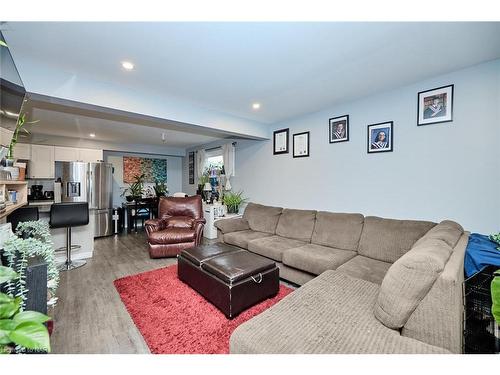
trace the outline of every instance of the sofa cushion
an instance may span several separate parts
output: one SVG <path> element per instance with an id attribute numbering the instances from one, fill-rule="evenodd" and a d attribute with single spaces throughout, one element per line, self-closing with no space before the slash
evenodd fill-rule
<path id="1" fill-rule="evenodd" d="M 250 228 L 246 219 L 240 218 L 234 218 L 230 219 L 224 219 L 216 220 L 213 225 L 223 233 L 228 233 L 232 232 L 245 230 L 249 230 Z"/>
<path id="2" fill-rule="evenodd" d="M 427 239 L 416 246 L 398 260 L 391 266 L 382 282 L 380 290 L 374 310 L 375 316 L 386 326 L 393 329 L 398 329 L 404 326 L 410 316 L 422 300 L 427 294 L 438 277 L 443 270 L 453 250 L 443 241 L 435 239 Z"/>
<path id="3" fill-rule="evenodd" d="M 331 270 L 335 269 L 339 266 L 355 256 L 357 254 L 353 251 L 344 250 L 313 244 L 307 244 L 300 247 L 290 249 L 285 251 L 282 258 L 283 264 L 314 274 L 318 275 L 327 270 Z"/>
<path id="4" fill-rule="evenodd" d="M 306 242 L 310 242 L 315 223 L 316 211 L 311 210 L 284 209 L 279 219 L 276 229 L 276 234 L 283 237 L 290 238 Z"/>
<path id="5" fill-rule="evenodd" d="M 358 255 L 353 258 L 349 260 L 345 263 L 338 267 L 337 270 L 353 277 L 361 279 L 375 283 L 380 285 L 386 274 L 388 270 L 393 264 L 362 256 Z"/>
<path id="6" fill-rule="evenodd" d="M 437 239 L 441 240 L 445 242 L 453 249 L 457 243 L 464 232 L 463 227 L 459 224 L 453 221 L 448 220 L 444 220 L 435 226 L 431 229 L 420 239 L 417 242 L 414 246 L 419 244 L 427 239 Z"/>
<path id="7" fill-rule="evenodd" d="M 316 222 L 312 237 L 311 242 L 317 244 L 347 250 L 357 251 L 358 246 L 363 226 L 364 218 L 362 214 L 336 213 L 319 211 L 316 216 Z"/>
<path id="8" fill-rule="evenodd" d="M 267 237 L 249 241 L 248 246 L 248 250 L 252 252 L 256 253 L 275 260 L 281 262 L 282 258 L 283 252 L 289 249 L 305 245 L 305 242 L 300 241 L 292 239 L 282 237 L 274 235 Z"/>
<path id="9" fill-rule="evenodd" d="M 223 241 L 228 244 L 234 245 L 243 248 L 248 249 L 248 242 L 255 239 L 271 236 L 271 234 L 267 233 L 250 230 L 243 230 L 245 231 L 240 231 L 227 233 L 223 235 Z"/>
<path id="10" fill-rule="evenodd" d="M 398 331 L 387 328 L 374 317 L 373 306 L 377 297 L 379 286 L 375 284 L 334 271 L 326 271 L 293 292 L 273 306 L 236 328 L 230 338 L 230 354 L 256 354 L 261 353 L 276 354 L 367 353 L 449 353 L 444 349 L 429 345 L 417 340 L 402 336 Z"/>
<path id="11" fill-rule="evenodd" d="M 194 229 L 188 228 L 170 228 L 172 229 L 167 229 L 150 233 L 148 238 L 149 244 L 169 244 L 190 242 L 195 241 L 196 233 Z"/>
<path id="12" fill-rule="evenodd" d="M 254 203 L 249 203 L 245 209 L 243 216 L 248 222 L 250 229 L 257 231 L 266 233 L 275 234 L 276 227 L 282 211 L 283 209 L 279 207 L 266 206 Z"/>
<path id="13" fill-rule="evenodd" d="M 360 255 L 387 262 L 393 263 L 412 248 L 415 242 L 437 224 L 425 221 L 402 220 L 388 219 L 376 217 L 365 217 L 363 229 L 360 240 L 358 251 Z"/>

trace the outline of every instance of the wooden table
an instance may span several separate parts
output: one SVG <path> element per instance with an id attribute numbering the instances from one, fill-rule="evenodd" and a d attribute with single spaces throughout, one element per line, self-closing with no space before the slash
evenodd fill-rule
<path id="1" fill-rule="evenodd" d="M 122 208 L 124 211 L 124 215 L 127 219 L 127 233 L 130 233 L 132 230 L 132 221 L 134 226 L 134 229 L 137 233 L 137 211 L 143 209 L 148 210 L 149 213 L 148 218 L 151 219 L 157 217 L 158 204 L 158 200 L 152 200 L 150 201 L 128 202 L 122 203 Z"/>

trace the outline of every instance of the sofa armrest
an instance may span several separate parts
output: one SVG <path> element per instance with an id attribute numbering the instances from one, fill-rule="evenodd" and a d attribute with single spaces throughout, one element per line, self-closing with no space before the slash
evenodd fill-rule
<path id="1" fill-rule="evenodd" d="M 223 234 L 227 233 L 246 230 L 250 229 L 249 225 L 247 220 L 243 218 L 234 218 L 232 219 L 225 219 L 217 220 L 214 224 L 215 227 L 219 229 Z"/>
<path id="2" fill-rule="evenodd" d="M 166 228 L 166 224 L 165 220 L 156 218 L 158 219 L 150 219 L 145 221 L 145 229 L 147 234 L 149 235 L 150 233 L 162 230 Z"/>

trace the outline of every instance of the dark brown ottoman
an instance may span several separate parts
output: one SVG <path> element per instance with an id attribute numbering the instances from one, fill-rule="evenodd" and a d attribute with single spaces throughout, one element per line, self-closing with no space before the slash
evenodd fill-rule
<path id="1" fill-rule="evenodd" d="M 187 284 L 195 290 L 224 313 L 227 318 L 231 319 L 244 310 L 268 298 L 277 295 L 279 288 L 279 270 L 274 262 L 268 259 L 239 248 L 220 243 L 205 245 L 183 250 L 178 257 L 178 278 Z"/>

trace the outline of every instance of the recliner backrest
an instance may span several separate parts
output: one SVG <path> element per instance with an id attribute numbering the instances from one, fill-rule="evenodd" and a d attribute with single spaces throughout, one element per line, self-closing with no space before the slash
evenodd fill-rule
<path id="1" fill-rule="evenodd" d="M 203 218 L 202 200 L 201 196 L 195 195 L 196 196 L 184 197 L 162 197 L 159 202 L 158 217 L 164 219 L 169 217 L 173 217 L 177 216 L 186 217 L 194 219 L 199 219 Z"/>

